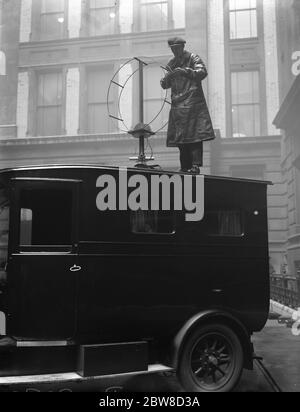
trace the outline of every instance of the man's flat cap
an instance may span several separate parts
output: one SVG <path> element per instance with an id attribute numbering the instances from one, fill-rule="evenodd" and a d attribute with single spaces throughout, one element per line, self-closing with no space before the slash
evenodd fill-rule
<path id="1" fill-rule="evenodd" d="M 182 38 L 178 37 L 175 37 L 168 39 L 168 43 L 170 47 L 181 45 L 185 45 L 186 43 L 186 41 Z"/>

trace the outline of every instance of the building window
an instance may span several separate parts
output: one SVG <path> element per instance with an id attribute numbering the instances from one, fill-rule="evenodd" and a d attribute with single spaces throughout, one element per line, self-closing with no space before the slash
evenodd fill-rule
<path id="1" fill-rule="evenodd" d="M 232 105 L 232 119 L 233 137 L 244 137 L 259 136 L 261 131 L 260 120 L 260 101 L 259 78 L 259 71 L 246 71 L 244 72 L 232 72 L 231 77 Z"/>
<path id="2" fill-rule="evenodd" d="M 62 72 L 50 72 L 46 73 L 38 73 L 38 78 L 37 112 L 37 136 L 53 136 L 62 134 L 63 126 L 62 122 L 63 102 L 63 76 Z"/>
<path id="3" fill-rule="evenodd" d="M 257 15 L 257 0 L 229 0 L 230 24 L 230 40 L 249 38 L 255 38 L 258 36 Z"/>
<path id="4" fill-rule="evenodd" d="M 169 26 L 168 24 L 169 4 L 169 0 L 160 0 L 162 1 L 154 0 L 141 0 L 141 31 L 154 31 L 167 30 Z"/>
<path id="5" fill-rule="evenodd" d="M 118 27 L 118 2 L 115 0 L 89 0 L 88 5 L 88 17 L 87 21 L 88 31 L 89 36 L 109 35 L 117 33 Z"/>
<path id="6" fill-rule="evenodd" d="M 87 69 L 87 132 L 91 134 L 100 133 L 107 133 L 116 131 L 116 124 L 110 120 L 107 108 L 108 103 L 110 107 L 110 113 L 114 113 L 113 106 L 114 102 L 111 100 L 107 103 L 107 91 L 109 87 L 110 81 L 113 75 L 113 66 L 106 66 L 102 67 L 92 67 Z"/>
<path id="7" fill-rule="evenodd" d="M 150 125 L 153 131 L 155 132 L 163 128 L 165 129 L 168 121 L 170 106 L 167 102 L 164 103 L 165 97 L 167 101 L 171 101 L 169 93 L 162 89 L 160 85 L 160 80 L 164 75 L 162 70 L 159 66 L 148 65 L 144 72 L 144 119 L 147 124 L 151 123 Z"/>
<path id="8" fill-rule="evenodd" d="M 41 0 L 40 28 L 40 40 L 46 40 L 61 39 L 65 37 L 66 27 L 66 0 Z"/>

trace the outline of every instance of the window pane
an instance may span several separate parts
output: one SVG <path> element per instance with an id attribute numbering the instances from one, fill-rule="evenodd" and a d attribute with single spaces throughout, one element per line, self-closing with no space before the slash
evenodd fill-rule
<path id="1" fill-rule="evenodd" d="M 64 11 L 64 6 L 65 8 L 64 1 L 65 0 L 42 0 L 42 13 L 62 12 Z"/>
<path id="2" fill-rule="evenodd" d="M 88 20 L 89 28 L 89 34 L 92 36 L 104 35 L 111 34 L 115 34 L 116 17 L 112 17 L 112 13 L 116 13 L 117 5 L 115 1 L 111 0 L 91 0 L 90 3 L 89 22 Z"/>
<path id="3" fill-rule="evenodd" d="M 113 34 L 115 33 L 115 17 L 111 18 L 110 13 L 114 11 L 114 8 L 110 9 L 90 10 L 89 27 L 89 31 L 91 36 L 96 36 L 100 35 Z"/>
<path id="4" fill-rule="evenodd" d="M 259 103 L 259 72 L 236 72 L 232 74 L 232 103 L 234 104 L 255 103 Z"/>
<path id="5" fill-rule="evenodd" d="M 40 28 L 40 36 L 41 40 L 60 39 L 64 37 L 64 33 L 65 23 L 64 19 L 65 15 L 64 10 L 65 5 L 63 0 L 43 0 L 40 19 L 41 30 Z"/>
<path id="6" fill-rule="evenodd" d="M 38 86 L 38 105 L 57 105 L 62 103 L 62 73 L 52 72 L 54 73 L 47 73 L 39 75 Z"/>
<path id="7" fill-rule="evenodd" d="M 37 111 L 37 135 L 42 136 L 60 135 L 62 132 L 62 89 L 63 85 L 62 78 L 62 73 L 53 72 L 51 73 L 44 73 L 39 75 L 38 80 L 38 88 Z"/>
<path id="8" fill-rule="evenodd" d="M 131 214 L 131 222 L 132 232 L 136 234 L 170 234 L 175 233 L 175 223 L 174 214 L 169 212 L 151 211 L 144 211 L 140 210 Z"/>
<path id="9" fill-rule="evenodd" d="M 236 12 L 232 12 L 230 16 L 230 27 L 231 39 L 237 39 L 246 38 L 257 37 L 257 15 L 256 11 L 240 11 Z"/>
<path id="10" fill-rule="evenodd" d="M 156 116 L 156 118 L 151 125 L 152 130 L 156 131 L 162 128 L 168 121 L 170 106 L 166 103 L 164 106 L 164 101 L 166 93 L 160 86 L 160 80 L 163 76 L 163 73 L 160 67 L 152 66 L 148 66 L 145 71 L 144 76 L 144 92 L 145 102 L 144 106 L 145 112 L 145 122 L 148 123 L 152 121 Z"/>
<path id="11" fill-rule="evenodd" d="M 57 106 L 51 106 L 47 107 L 39 107 L 37 111 L 37 136 L 54 136 L 61 135 L 62 131 L 62 119 L 61 106 L 55 107 Z"/>
<path id="12" fill-rule="evenodd" d="M 62 39 L 64 36 L 64 24 L 59 22 L 59 18 L 64 18 L 64 15 L 61 13 L 57 13 L 59 14 L 43 15 L 41 17 L 41 40 L 58 39 Z"/>
<path id="13" fill-rule="evenodd" d="M 259 105 L 243 105 L 241 106 L 233 106 L 232 110 L 233 126 L 233 137 L 245 137 L 260 136 L 260 114 Z"/>
<path id="14" fill-rule="evenodd" d="M 20 245 L 25 246 L 36 246 L 41 245 L 45 246 L 60 245 L 62 246 L 71 244 L 72 218 L 72 190 L 63 190 L 44 188 L 46 189 L 22 190 L 20 198 L 20 223 L 21 227 L 20 238 Z"/>
<path id="15" fill-rule="evenodd" d="M 98 104 L 89 104 L 88 107 L 88 132 L 91 133 L 106 133 L 111 132 L 111 128 L 109 118 L 108 119 L 107 107 L 106 103 Z"/>
<path id="16" fill-rule="evenodd" d="M 229 7 L 230 5 L 230 10 L 239 10 L 248 9 L 252 9 L 257 7 L 257 1 L 255 0 L 230 0 Z"/>
<path id="17" fill-rule="evenodd" d="M 21 245 L 25 246 L 32 245 L 32 220 L 33 218 L 31 209 L 26 209 L 22 208 L 20 212 L 20 245 Z"/>
<path id="18" fill-rule="evenodd" d="M 232 110 L 233 132 L 233 137 L 260 136 L 260 103 L 259 80 L 259 71 L 252 71 L 250 72 L 234 72 L 231 77 L 232 81 Z"/>
<path id="19" fill-rule="evenodd" d="M 110 82 L 110 81 L 113 76 L 113 67 L 103 67 L 99 68 L 88 70 L 88 103 L 106 103 L 107 96 L 107 92 Z"/>
<path id="20" fill-rule="evenodd" d="M 257 24 L 257 5 L 255 0 L 230 0 L 230 38 L 233 39 L 250 38 L 257 37 L 258 33 Z"/>
<path id="21" fill-rule="evenodd" d="M 116 5 L 116 1 L 114 0 L 90 0 L 90 8 L 101 8 L 114 7 Z"/>
<path id="22" fill-rule="evenodd" d="M 116 131 L 116 124 L 109 119 L 107 109 L 107 92 L 113 73 L 113 67 L 107 66 L 105 67 L 97 68 L 88 70 L 87 75 L 87 88 L 88 130 L 89 133 L 110 133 Z M 109 102 L 111 108 L 110 113 L 114 113 L 113 106 L 113 101 Z"/>
<path id="23" fill-rule="evenodd" d="M 164 30 L 168 29 L 168 2 L 163 2 L 151 4 L 153 2 L 147 2 L 143 1 L 141 5 L 141 31 L 157 31 Z"/>
<path id="24" fill-rule="evenodd" d="M 185 15 L 185 2 L 181 0 L 173 0 L 173 9 L 172 7 L 173 12 L 173 16 L 172 16 L 174 23 L 174 28 L 183 28 L 186 26 Z"/>

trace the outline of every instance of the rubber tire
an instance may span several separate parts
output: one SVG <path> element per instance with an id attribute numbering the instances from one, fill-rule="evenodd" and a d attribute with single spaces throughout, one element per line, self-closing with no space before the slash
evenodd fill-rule
<path id="1" fill-rule="evenodd" d="M 244 354 L 241 343 L 239 339 L 233 330 L 226 326 L 221 324 L 212 324 L 210 325 L 206 325 L 196 329 L 187 339 L 181 352 L 177 373 L 178 378 L 183 388 L 188 392 L 231 392 L 238 384 L 243 371 L 244 359 Z M 214 332 L 221 333 L 230 341 L 233 348 L 234 358 L 234 369 L 230 378 L 224 385 L 223 387 L 218 390 L 205 390 L 195 382 L 189 363 L 191 352 L 194 346 L 201 336 Z"/>

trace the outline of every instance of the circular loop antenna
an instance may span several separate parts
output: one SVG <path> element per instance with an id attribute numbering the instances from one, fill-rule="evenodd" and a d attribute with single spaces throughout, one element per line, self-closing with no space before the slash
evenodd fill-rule
<path id="1" fill-rule="evenodd" d="M 121 101 L 125 90 L 128 83 L 135 75 L 135 74 L 139 72 L 138 68 L 131 73 L 123 84 L 118 83 L 117 78 L 118 74 L 120 73 L 122 69 L 137 59 L 133 58 L 124 63 L 117 71 L 112 78 L 107 92 L 107 111 L 110 118 L 122 123 L 126 129 L 119 129 L 122 131 L 127 133 L 130 129 L 124 120 L 122 115 L 121 108 Z M 119 95 L 117 106 L 117 114 L 115 115 L 111 113 L 110 102 L 110 96 L 111 90 L 114 85 L 122 89 Z M 168 91 L 166 89 L 164 99 L 161 107 L 157 114 L 153 118 L 149 123 L 146 123 L 149 127 L 159 116 L 163 111 L 167 102 Z M 161 67 L 163 72 L 163 67 L 159 63 L 152 59 L 148 57 L 142 57 L 140 58 L 151 62 L 146 65 L 153 65 L 155 64 Z M 168 123 L 168 120 L 162 127 L 154 132 L 154 134 L 158 133 L 166 127 Z"/>

